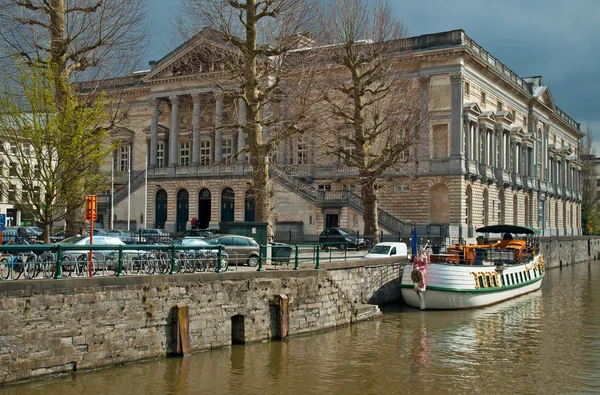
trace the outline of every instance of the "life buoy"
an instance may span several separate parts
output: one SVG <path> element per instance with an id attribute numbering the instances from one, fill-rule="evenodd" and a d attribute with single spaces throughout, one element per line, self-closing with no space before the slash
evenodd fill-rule
<path id="1" fill-rule="evenodd" d="M 423 274 L 422 271 L 416 268 L 414 268 L 411 273 L 411 279 L 413 282 L 414 283 L 419 283 L 421 282 L 423 278 Z"/>

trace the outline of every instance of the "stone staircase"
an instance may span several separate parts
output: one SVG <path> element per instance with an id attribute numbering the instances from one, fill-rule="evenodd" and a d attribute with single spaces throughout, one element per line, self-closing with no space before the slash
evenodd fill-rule
<path id="1" fill-rule="evenodd" d="M 131 178 L 131 193 L 132 193 L 144 185 L 146 172 L 144 169 L 136 174 Z M 127 198 L 128 194 L 128 184 L 126 183 L 120 188 L 114 192 L 114 197 L 113 197 L 115 207 L 119 203 Z"/>
<path id="2" fill-rule="evenodd" d="M 363 216 L 364 208 L 361 197 L 354 193 L 349 191 L 320 191 L 315 189 L 312 185 L 301 180 L 287 173 L 271 163 L 269 170 L 271 179 L 279 182 L 287 188 L 297 193 L 304 198 L 319 207 L 324 207 L 347 206 Z M 378 221 L 380 226 L 389 232 L 396 233 L 400 232 L 405 233 L 407 229 L 410 229 L 410 225 L 403 222 L 381 208 L 378 208 Z"/>

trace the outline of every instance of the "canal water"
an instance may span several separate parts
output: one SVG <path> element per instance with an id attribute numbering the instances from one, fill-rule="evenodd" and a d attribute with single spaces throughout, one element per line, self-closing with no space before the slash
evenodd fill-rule
<path id="1" fill-rule="evenodd" d="M 565 394 L 600 393 L 600 262 L 590 262 L 547 271 L 541 291 L 487 308 L 461 311 L 422 311 L 400 306 L 386 308 L 381 319 L 322 333 L 292 338 L 284 342 L 263 343 L 198 353 L 182 359 L 163 359 L 49 379 L 0 388 L 0 395 L 15 394 L 69 395 L 92 394 L 332 394 L 508 394 Z"/>

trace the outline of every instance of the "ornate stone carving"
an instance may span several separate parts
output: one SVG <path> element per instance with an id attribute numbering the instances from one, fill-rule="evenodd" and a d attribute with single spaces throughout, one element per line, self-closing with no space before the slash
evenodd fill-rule
<path id="1" fill-rule="evenodd" d="M 458 83 L 459 84 L 463 84 L 464 82 L 464 77 L 462 73 L 458 72 L 459 73 L 451 73 L 450 76 L 450 80 L 452 84 Z"/>

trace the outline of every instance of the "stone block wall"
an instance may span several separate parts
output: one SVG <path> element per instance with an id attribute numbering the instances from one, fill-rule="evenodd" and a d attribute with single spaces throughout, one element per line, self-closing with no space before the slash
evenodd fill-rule
<path id="1" fill-rule="evenodd" d="M 373 285 L 373 279 L 365 278 L 374 274 L 360 263 L 346 262 L 332 270 L 315 270 L 230 273 L 222 274 L 206 273 L 185 275 L 25 281 L 3 282 L 0 292 L 0 384 L 62 372 L 94 368 L 145 359 L 173 353 L 175 349 L 173 317 L 174 306 L 181 302 L 189 307 L 189 328 L 191 349 L 195 351 L 230 346 L 234 331 L 237 339 L 242 332 L 244 342 L 260 341 L 277 337 L 277 295 L 287 295 L 289 299 L 288 328 L 291 335 L 321 330 L 357 321 L 357 305 L 361 304 L 365 284 Z M 381 314 L 375 307 L 366 314 L 361 314 L 359 319 L 367 319 Z M 396 300 L 400 298 L 400 287 L 395 287 Z M 378 275 L 387 282 L 395 279 Z M 389 273 L 399 273 L 395 268 Z"/>
<path id="2" fill-rule="evenodd" d="M 540 239 L 540 247 L 541 251 L 544 255 L 544 261 L 547 268 L 561 267 L 561 266 L 598 259 L 600 256 L 600 238 L 580 236 L 573 237 L 545 237 Z"/>

